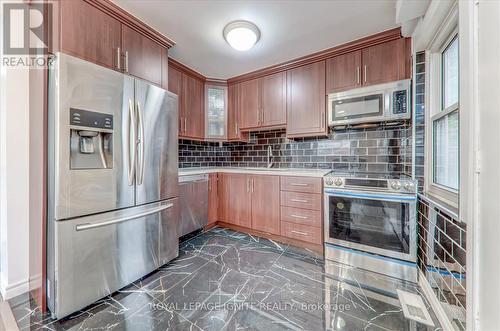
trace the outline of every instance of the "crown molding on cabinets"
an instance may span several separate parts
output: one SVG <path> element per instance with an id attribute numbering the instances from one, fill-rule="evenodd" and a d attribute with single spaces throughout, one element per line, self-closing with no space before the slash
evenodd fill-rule
<path id="1" fill-rule="evenodd" d="M 228 84 L 231 84 L 256 78 L 284 71 L 316 62 L 318 62 L 332 57 L 355 51 L 368 47 L 394 40 L 401 38 L 401 30 L 399 27 L 372 35 L 348 42 L 344 44 L 337 46 L 318 52 L 295 59 L 272 66 L 258 70 L 228 79 Z"/>
<path id="2" fill-rule="evenodd" d="M 183 64 L 182 63 L 177 61 L 170 57 L 169 56 L 168 63 L 169 67 L 171 67 L 176 69 L 187 74 L 204 81 L 204 82 L 208 79 L 203 75 Z"/>
<path id="3" fill-rule="evenodd" d="M 125 25 L 154 41 L 164 47 L 171 48 L 176 43 L 140 20 L 117 5 L 108 0 L 83 0 L 86 2 L 99 9 L 108 15 L 116 19 Z"/>

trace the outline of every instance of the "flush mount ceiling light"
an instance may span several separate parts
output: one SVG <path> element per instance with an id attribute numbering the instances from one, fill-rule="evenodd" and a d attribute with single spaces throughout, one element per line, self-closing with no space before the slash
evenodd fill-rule
<path id="1" fill-rule="evenodd" d="M 240 20 L 238 21 L 234 21 L 226 25 L 223 31 L 223 36 L 230 46 L 239 51 L 245 51 L 250 49 L 259 40 L 260 36 L 260 32 L 257 26 L 251 22 L 247 21 Z"/>

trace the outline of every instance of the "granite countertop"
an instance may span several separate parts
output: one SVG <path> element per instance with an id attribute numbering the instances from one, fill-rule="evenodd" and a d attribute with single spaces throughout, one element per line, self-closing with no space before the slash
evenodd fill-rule
<path id="1" fill-rule="evenodd" d="M 322 177 L 331 171 L 330 169 L 308 169 L 286 168 L 273 168 L 269 169 L 265 168 L 256 168 L 234 167 L 200 167 L 196 168 L 179 168 L 179 176 L 195 175 L 213 173 L 237 173 L 254 174 L 267 175 L 290 176 L 320 177 Z"/>

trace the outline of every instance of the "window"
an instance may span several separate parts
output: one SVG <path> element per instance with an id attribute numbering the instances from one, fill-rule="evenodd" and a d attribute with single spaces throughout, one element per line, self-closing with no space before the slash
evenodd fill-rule
<path id="1" fill-rule="evenodd" d="M 227 98 L 227 88 L 223 86 L 207 86 L 206 89 L 206 135 L 208 139 L 218 139 L 226 137 Z"/>
<path id="2" fill-rule="evenodd" d="M 430 98 L 427 113 L 430 119 L 427 124 L 428 136 L 427 170 L 426 181 L 426 192 L 446 202 L 454 207 L 458 207 L 458 198 L 460 182 L 459 133 L 459 41 L 456 28 L 445 38 L 440 37 L 442 41 L 439 48 L 431 49 L 429 58 L 430 66 L 429 90 Z"/>

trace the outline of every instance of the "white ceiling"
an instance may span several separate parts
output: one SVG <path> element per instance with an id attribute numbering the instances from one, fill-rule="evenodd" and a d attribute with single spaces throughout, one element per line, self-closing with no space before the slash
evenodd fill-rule
<path id="1" fill-rule="evenodd" d="M 215 0 L 198 1 L 194 0 L 179 1 L 175 0 L 112 0 L 118 5 L 153 27 L 177 43 L 168 53 L 171 57 L 208 77 L 225 79 L 316 52 L 368 35 L 396 27 L 396 0 L 325 0 L 321 1 L 277 0 L 257 1 L 235 0 L 231 1 Z M 261 29 L 261 39 L 251 50 L 244 52 L 235 51 L 223 40 L 222 31 L 227 23 L 240 19 L 253 21 Z"/>

